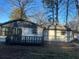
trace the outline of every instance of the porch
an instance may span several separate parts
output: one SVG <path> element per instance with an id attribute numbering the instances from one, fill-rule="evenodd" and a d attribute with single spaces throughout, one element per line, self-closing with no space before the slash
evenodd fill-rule
<path id="1" fill-rule="evenodd" d="M 2 28 L 1 26 L 0 37 L 0 43 L 3 42 L 3 43 L 12 44 L 18 44 L 31 45 L 42 45 L 44 43 L 43 34 L 42 32 L 42 35 L 38 34 L 36 35 L 35 33 L 34 35 L 32 34 L 29 35 L 30 34 L 25 33 L 28 35 L 25 35 L 25 36 L 21 34 L 26 32 L 23 32 L 22 29 L 24 28 L 12 27 L 7 27 L 3 26 Z"/>
<path id="2" fill-rule="evenodd" d="M 6 39 L 6 43 L 9 44 L 16 44 L 29 45 L 41 45 L 45 42 L 44 41 L 42 36 L 21 36 L 13 35 L 15 36 L 10 36 L 9 38 L 9 35 Z"/>

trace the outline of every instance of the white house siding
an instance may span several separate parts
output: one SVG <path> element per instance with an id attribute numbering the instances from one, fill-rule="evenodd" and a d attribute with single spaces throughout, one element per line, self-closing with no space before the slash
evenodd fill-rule
<path id="1" fill-rule="evenodd" d="M 22 36 L 27 36 L 32 35 L 32 29 L 30 28 L 22 28 Z"/>
<path id="2" fill-rule="evenodd" d="M 77 38 L 79 41 L 79 34 L 77 34 Z"/>
<path id="3" fill-rule="evenodd" d="M 72 31 L 66 31 L 66 39 L 68 43 L 70 41 L 73 40 L 73 35 Z"/>
<path id="4" fill-rule="evenodd" d="M 67 42 L 73 39 L 73 36 L 71 31 L 69 32 L 70 31 L 66 32 L 63 36 L 61 33 L 62 31 L 61 30 L 57 30 L 56 33 L 56 40 L 55 37 L 55 30 L 49 30 L 48 33 L 48 41 L 62 41 Z"/>
<path id="5" fill-rule="evenodd" d="M 48 33 L 48 41 L 52 41 L 56 39 L 54 39 L 55 34 L 53 30 L 49 30 Z"/>
<path id="6" fill-rule="evenodd" d="M 33 28 L 22 28 L 22 36 L 42 36 L 42 28 L 38 27 L 37 30 L 37 34 L 33 34 L 32 31 Z"/>
<path id="7" fill-rule="evenodd" d="M 37 27 L 37 34 L 40 36 L 44 35 L 43 34 L 43 28 L 39 27 Z"/>
<path id="8" fill-rule="evenodd" d="M 36 34 L 34 34 L 32 32 L 33 31 L 33 28 L 22 28 L 22 36 L 29 36 L 27 38 L 26 41 L 28 43 L 28 42 L 35 43 L 37 42 L 38 44 L 42 42 L 42 34 L 43 32 L 42 32 L 42 28 L 39 28 L 39 27 L 37 28 L 37 33 Z M 25 37 L 22 37 L 22 40 L 25 40 Z M 30 36 L 32 36 L 31 38 Z M 36 36 L 36 38 L 35 37 Z M 37 37 L 37 36 L 39 36 Z M 30 39 L 29 38 L 30 37 Z M 37 40 L 35 41 L 35 40 Z M 29 41 L 30 40 L 30 41 Z"/>
<path id="9" fill-rule="evenodd" d="M 44 30 L 44 41 L 48 41 L 48 30 Z"/>
<path id="10" fill-rule="evenodd" d="M 6 36 L 0 36 L 0 42 L 5 42 L 6 40 Z"/>
<path id="11" fill-rule="evenodd" d="M 2 34 L 4 37 L 5 33 L 5 28 L 2 28 Z"/>
<path id="12" fill-rule="evenodd" d="M 59 30 L 56 31 L 56 40 L 55 37 L 55 30 L 49 30 L 48 36 L 48 40 L 51 41 L 63 41 L 64 37 L 64 35 L 61 35 L 61 31 Z"/>

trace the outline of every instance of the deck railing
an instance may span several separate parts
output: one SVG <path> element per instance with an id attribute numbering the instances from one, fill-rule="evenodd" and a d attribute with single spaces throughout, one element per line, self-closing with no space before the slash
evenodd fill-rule
<path id="1" fill-rule="evenodd" d="M 42 43 L 43 41 L 42 37 L 40 36 L 22 36 L 22 42 L 29 43 L 37 43 L 35 44 L 39 43 Z"/>
<path id="2" fill-rule="evenodd" d="M 43 42 L 43 37 L 41 36 L 20 36 L 22 37 L 14 36 L 10 36 L 7 40 L 6 42 L 10 43 L 14 43 L 23 44 L 43 44 L 44 40 Z"/>

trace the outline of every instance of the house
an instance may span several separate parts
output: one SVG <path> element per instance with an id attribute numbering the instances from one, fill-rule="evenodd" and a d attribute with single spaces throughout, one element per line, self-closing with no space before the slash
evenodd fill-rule
<path id="1" fill-rule="evenodd" d="M 78 39 L 79 41 L 79 32 L 75 30 L 73 30 L 74 35 L 73 33 L 73 35 L 74 39 Z"/>
<path id="2" fill-rule="evenodd" d="M 55 25 L 53 24 L 49 26 L 48 25 L 48 29 L 46 26 L 46 28 L 42 26 L 30 21 L 27 21 L 20 19 L 16 20 L 9 21 L 1 24 L 0 25 L 0 39 L 1 37 L 0 41 L 4 41 L 5 43 L 5 41 L 9 43 L 19 43 L 26 44 L 26 43 L 30 44 L 28 43 L 33 44 L 38 44 L 46 42 L 50 42 L 54 41 L 59 42 L 59 41 L 64 42 L 69 42 L 75 38 L 73 37 L 77 36 L 75 35 L 79 33 L 77 32 L 73 32 L 75 31 L 70 29 L 72 28 L 69 28 L 66 26 L 59 24 Z"/>
<path id="3" fill-rule="evenodd" d="M 33 44 L 38 43 L 42 43 L 43 41 L 43 28 L 35 23 L 32 22 L 19 19 L 20 20 L 14 20 L 3 23 L 0 25 L 1 30 L 1 34 L 0 32 L 1 36 L 6 36 L 7 38 L 7 42 L 11 43 L 15 43 L 13 42 L 18 43 L 35 43 Z"/>
<path id="4" fill-rule="evenodd" d="M 58 24 L 59 25 L 53 25 L 55 24 L 51 25 L 50 25 L 48 29 L 45 29 L 45 35 L 44 33 L 45 36 L 44 37 L 45 41 L 49 41 L 50 42 L 55 41 L 68 42 L 72 40 L 73 40 L 73 31 L 69 28 L 66 27 L 66 26 Z"/>

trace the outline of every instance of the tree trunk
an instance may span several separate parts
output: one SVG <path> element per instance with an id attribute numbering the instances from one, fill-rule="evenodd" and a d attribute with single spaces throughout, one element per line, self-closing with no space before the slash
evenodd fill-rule
<path id="1" fill-rule="evenodd" d="M 69 5 L 69 0 L 67 0 L 67 4 L 66 11 L 66 25 L 68 25 L 68 15 L 69 9 L 68 11 Z"/>
<path id="2" fill-rule="evenodd" d="M 79 1 L 78 0 L 75 0 L 76 9 L 77 9 L 78 21 L 79 22 Z M 79 30 L 78 28 L 78 26 L 77 26 L 77 31 Z M 77 25 L 78 25 L 78 24 Z"/>
<path id="3" fill-rule="evenodd" d="M 59 22 L 58 17 L 58 0 L 56 0 L 56 24 L 60 23 Z"/>

